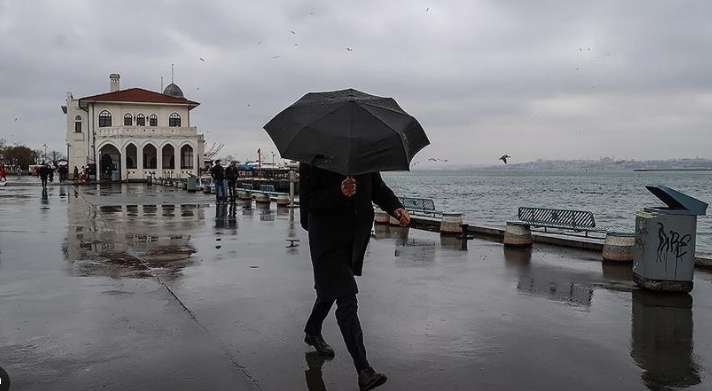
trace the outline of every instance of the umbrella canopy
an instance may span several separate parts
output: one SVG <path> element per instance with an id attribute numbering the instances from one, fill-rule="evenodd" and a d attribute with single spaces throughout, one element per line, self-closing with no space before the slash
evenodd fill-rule
<path id="1" fill-rule="evenodd" d="M 352 89 L 338 91 L 309 93 L 274 117 L 264 128 L 274 142 L 282 157 L 314 165 L 320 168 L 346 175 L 354 175 L 372 172 L 396 170 L 408 170 L 412 159 L 415 154 L 430 143 L 422 127 L 415 118 L 407 113 L 391 98 L 379 97 Z"/>

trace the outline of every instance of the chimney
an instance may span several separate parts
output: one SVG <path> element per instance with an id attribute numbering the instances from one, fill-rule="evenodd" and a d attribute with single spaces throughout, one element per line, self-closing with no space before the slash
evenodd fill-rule
<path id="1" fill-rule="evenodd" d="M 110 77 L 110 92 L 115 92 L 120 90 L 120 75 L 118 74 L 111 74 Z"/>

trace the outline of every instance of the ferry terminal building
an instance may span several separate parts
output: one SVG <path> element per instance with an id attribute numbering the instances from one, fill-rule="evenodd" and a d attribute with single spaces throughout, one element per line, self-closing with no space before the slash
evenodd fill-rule
<path id="1" fill-rule="evenodd" d="M 205 145 L 204 134 L 198 134 L 198 128 L 190 125 L 190 112 L 200 104 L 187 99 L 180 88 L 172 82 L 160 93 L 139 88 L 120 90 L 120 74 L 110 74 L 110 92 L 76 99 L 68 91 L 62 110 L 66 114 L 67 124 L 66 136 L 69 172 L 71 176 L 74 167 L 87 167 L 89 172 L 96 171 L 97 179 L 120 181 L 143 181 L 150 176 L 168 178 L 187 178 L 189 173 L 198 176 L 203 160 Z"/>

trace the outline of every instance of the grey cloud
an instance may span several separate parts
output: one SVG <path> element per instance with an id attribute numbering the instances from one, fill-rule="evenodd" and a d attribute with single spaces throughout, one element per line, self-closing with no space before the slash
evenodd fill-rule
<path id="1" fill-rule="evenodd" d="M 491 155 L 509 152 L 520 161 L 539 157 L 560 158 L 610 155 L 661 158 L 696 155 L 712 157 L 706 145 L 712 144 L 712 136 L 707 130 L 711 118 L 707 105 L 712 88 L 708 73 L 712 63 L 712 28 L 708 22 L 712 5 L 705 2 L 677 3 L 662 1 L 455 1 L 438 3 L 411 1 L 378 2 L 284 1 L 250 3 L 214 0 L 202 2 L 181 1 L 69 2 L 0 0 L 0 57 L 12 60 L 0 62 L 0 112 L 0 138 L 9 138 L 10 131 L 22 130 L 27 143 L 49 139 L 55 149 L 62 149 L 64 118 L 59 109 L 68 90 L 81 97 L 108 91 L 108 73 L 121 73 L 123 88 L 138 87 L 159 90 L 161 73 L 169 83 L 171 62 L 176 64 L 176 80 L 189 98 L 203 103 L 190 117 L 207 135 L 209 142 L 226 142 L 225 152 L 238 156 L 252 156 L 259 145 L 265 150 L 273 148 L 261 127 L 275 114 L 307 92 L 354 87 L 376 94 L 391 96 L 422 122 L 434 143 L 422 155 L 450 155 L 454 163 L 488 163 Z M 15 113 L 33 120 L 14 124 Z M 673 128 L 677 135 L 674 142 L 666 142 Z"/>

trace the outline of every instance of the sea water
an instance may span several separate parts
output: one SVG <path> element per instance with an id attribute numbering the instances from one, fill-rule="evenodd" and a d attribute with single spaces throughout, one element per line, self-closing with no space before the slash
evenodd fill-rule
<path id="1" fill-rule="evenodd" d="M 646 189 L 645 185 L 665 185 L 707 203 L 712 203 L 712 172 L 677 171 L 657 172 L 613 171 L 542 171 L 520 170 L 426 170 L 407 172 L 391 172 L 383 174 L 384 179 L 398 196 L 433 198 L 438 211 L 462 212 L 465 223 L 489 223 L 503 225 L 507 219 L 516 218 L 518 207 L 523 206 L 586 210 L 593 212 L 597 226 L 634 231 L 635 221 L 635 212 L 644 208 L 665 206 L 661 201 Z M 701 215 L 698 219 L 697 252 L 712 253 L 712 217 Z"/>

